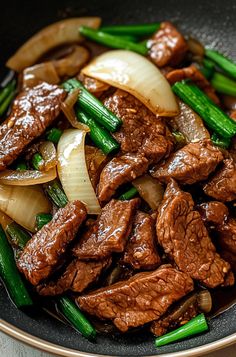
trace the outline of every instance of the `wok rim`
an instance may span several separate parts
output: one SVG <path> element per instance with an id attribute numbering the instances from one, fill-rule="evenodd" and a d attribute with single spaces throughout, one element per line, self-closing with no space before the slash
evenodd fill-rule
<path id="1" fill-rule="evenodd" d="M 61 346 L 47 341 L 32 335 L 18 328 L 2 319 L 0 319 L 0 331 L 17 340 L 42 351 L 61 356 L 68 357 L 116 357 L 116 355 L 111 355 L 93 354 L 72 349 Z M 218 350 L 236 343 L 236 333 L 235 333 L 213 342 L 186 350 L 172 353 L 162 354 L 161 357 L 188 357 L 204 355 L 204 354 Z M 156 357 L 159 355 L 151 355 L 150 357 Z"/>

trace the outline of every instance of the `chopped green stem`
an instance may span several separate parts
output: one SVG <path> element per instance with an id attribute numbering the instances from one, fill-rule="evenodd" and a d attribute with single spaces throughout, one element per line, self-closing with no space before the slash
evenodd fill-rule
<path id="1" fill-rule="evenodd" d="M 27 166 L 26 162 L 22 160 L 23 161 L 19 161 L 16 166 L 16 170 L 27 170 Z"/>
<path id="2" fill-rule="evenodd" d="M 28 307 L 33 305 L 32 299 L 28 293 L 15 264 L 14 255 L 11 247 L 8 241 L 5 232 L 0 225 L 0 274 L 13 301 L 18 308 L 23 308 Z"/>
<path id="3" fill-rule="evenodd" d="M 89 127 L 90 131 L 89 135 L 91 139 L 95 144 L 98 147 L 102 150 L 105 155 L 109 154 L 119 149 L 119 145 L 118 143 L 111 135 L 107 130 L 101 127 L 87 114 L 78 109 L 76 111 L 76 115 L 79 121 L 85 124 Z"/>
<path id="4" fill-rule="evenodd" d="M 69 298 L 65 297 L 59 297 L 57 305 L 59 310 L 76 329 L 80 331 L 83 336 L 87 338 L 92 340 L 95 339 L 96 335 L 96 331 L 94 327 L 92 325 L 82 313 L 75 303 L 70 300 Z"/>
<path id="5" fill-rule="evenodd" d="M 132 42 L 122 38 L 99 30 L 95 30 L 91 28 L 85 26 L 81 26 L 80 29 L 80 34 L 89 39 L 106 46 L 113 48 L 130 50 L 138 53 L 142 55 L 146 55 L 148 50 L 147 50 L 146 46 L 143 45 L 138 43 Z"/>
<path id="6" fill-rule="evenodd" d="M 158 347 L 163 346 L 170 343 L 179 341 L 181 340 L 206 331 L 208 330 L 208 325 L 205 317 L 204 314 L 200 314 L 194 318 L 184 325 L 175 330 L 157 338 L 156 338 L 155 342 L 155 346 Z"/>
<path id="7" fill-rule="evenodd" d="M 0 104 L 0 116 L 2 116 L 7 110 L 9 106 L 14 98 L 15 94 L 13 91 L 12 93 L 10 93 L 8 97 L 3 101 L 4 102 Z"/>
<path id="8" fill-rule="evenodd" d="M 13 222 L 7 226 L 6 231 L 10 238 L 10 241 L 11 245 L 17 248 L 23 249 L 24 248 L 26 244 L 31 238 L 30 234 L 21 228 L 17 223 Z"/>
<path id="9" fill-rule="evenodd" d="M 222 54 L 214 50 L 208 49 L 206 49 L 205 53 L 206 57 L 212 60 L 213 61 L 227 74 L 234 79 L 236 79 L 236 63 L 232 60 L 228 58 Z"/>
<path id="10" fill-rule="evenodd" d="M 200 70 L 204 76 L 208 79 L 210 79 L 213 75 L 215 71 L 215 64 L 210 60 L 206 58 L 204 58 L 202 63 L 202 67 L 201 65 Z"/>
<path id="11" fill-rule="evenodd" d="M 78 98 L 78 103 L 81 109 L 87 113 L 95 120 L 101 125 L 105 127 L 108 130 L 113 132 L 117 130 L 122 123 L 122 121 L 109 110 L 95 97 L 85 89 L 81 82 L 75 79 L 70 79 L 63 84 L 63 87 L 69 92 L 75 89 L 79 88 L 80 92 Z"/>
<path id="12" fill-rule="evenodd" d="M 138 194 L 138 190 L 134 187 L 130 188 L 127 192 L 124 193 L 120 196 L 119 197 L 120 200 L 129 200 L 131 199 Z"/>
<path id="13" fill-rule="evenodd" d="M 215 72 L 211 79 L 211 85 L 215 88 L 217 92 L 224 94 L 230 95 L 232 96 L 236 96 L 236 81 L 233 80 L 220 73 Z"/>
<path id="14" fill-rule="evenodd" d="M 43 158 L 42 157 L 39 153 L 35 153 L 32 158 L 32 165 L 35 170 L 38 170 L 43 166 L 44 162 Z"/>
<path id="15" fill-rule="evenodd" d="M 57 128 L 53 128 L 49 130 L 46 134 L 46 136 L 47 140 L 48 140 L 56 144 L 57 144 L 62 134 L 62 130 L 61 130 Z"/>
<path id="16" fill-rule="evenodd" d="M 183 81 L 181 82 L 176 82 L 172 87 L 175 94 L 179 97 L 195 111 L 196 111 L 209 127 L 215 132 L 219 135 L 225 138 L 229 138 L 233 137 L 236 133 L 236 123 L 225 113 L 210 100 L 196 85 Z"/>
<path id="17" fill-rule="evenodd" d="M 68 200 L 60 184 L 57 180 L 55 180 L 45 185 L 45 190 L 46 192 L 53 202 L 53 203 L 59 207 L 65 207 L 68 202 Z"/>
<path id="18" fill-rule="evenodd" d="M 148 36 L 152 34 L 160 28 L 160 24 L 161 23 L 158 22 L 154 23 L 147 24 L 143 24 L 135 25 L 137 24 L 127 25 L 122 25 L 104 26 L 99 29 L 103 32 L 106 32 L 110 34 L 119 35 L 128 34 L 126 35 L 144 36 Z"/>
<path id="19" fill-rule="evenodd" d="M 119 37 L 121 39 L 132 42 L 138 42 L 138 38 L 132 35 L 119 35 L 116 37 Z"/>
<path id="20" fill-rule="evenodd" d="M 52 215 L 49 213 L 41 213 L 36 215 L 36 224 L 37 230 L 40 230 L 45 224 L 49 223 L 52 219 Z"/>
<path id="21" fill-rule="evenodd" d="M 13 80 L 12 81 L 5 86 L 5 87 L 0 90 L 0 103 L 2 103 L 13 91 L 14 93 L 15 88 L 16 82 L 17 81 Z"/>
<path id="22" fill-rule="evenodd" d="M 226 149 L 230 146 L 231 142 L 232 141 L 228 138 L 222 138 L 224 137 L 217 135 L 215 132 L 211 137 L 212 142 L 217 146 L 222 147 L 220 148 Z"/>

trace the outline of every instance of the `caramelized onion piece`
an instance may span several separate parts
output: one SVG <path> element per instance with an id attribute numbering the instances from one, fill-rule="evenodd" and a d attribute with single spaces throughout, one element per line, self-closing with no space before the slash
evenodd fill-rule
<path id="1" fill-rule="evenodd" d="M 58 75 L 52 62 L 45 62 L 26 68 L 23 72 L 23 84 L 22 82 L 23 88 L 31 88 L 38 84 L 42 81 L 52 84 L 57 84 L 61 81 Z"/>
<path id="2" fill-rule="evenodd" d="M 44 171 L 48 171 L 53 168 L 56 167 L 57 163 L 57 154 L 56 149 L 53 143 L 54 142 L 47 141 L 40 144 L 39 149 L 39 151 L 43 158 L 44 162 L 43 172 Z"/>
<path id="3" fill-rule="evenodd" d="M 54 59 L 53 64 L 57 73 L 60 77 L 64 77 L 67 76 L 71 77 L 77 74 L 79 71 L 89 59 L 89 51 L 85 48 L 81 46 L 75 46 L 73 52 L 61 59 L 55 60 Z"/>
<path id="4" fill-rule="evenodd" d="M 45 172 L 34 170 L 6 170 L 0 173 L 0 184 L 15 186 L 29 186 L 38 184 L 42 184 L 53 180 L 57 177 L 56 167 L 52 168 L 48 171 L 43 171 Z"/>
<path id="5" fill-rule="evenodd" d="M 45 53 L 54 48 L 61 45 L 71 43 L 80 42 L 84 39 L 79 33 L 79 27 L 83 25 L 86 26 L 91 27 L 96 29 L 100 26 L 101 20 L 99 17 L 79 17 L 77 18 L 72 18 L 63 20 L 52 24 L 44 28 L 33 36 L 21 46 L 11 58 L 7 61 L 6 66 L 18 72 L 36 63 L 38 59 L 44 55 Z"/>
<path id="6" fill-rule="evenodd" d="M 145 175 L 136 179 L 132 182 L 133 186 L 138 190 L 139 194 L 149 205 L 153 210 L 157 210 L 157 209 L 163 198 L 164 193 L 164 189 L 161 183 L 160 182 L 149 175 Z"/>

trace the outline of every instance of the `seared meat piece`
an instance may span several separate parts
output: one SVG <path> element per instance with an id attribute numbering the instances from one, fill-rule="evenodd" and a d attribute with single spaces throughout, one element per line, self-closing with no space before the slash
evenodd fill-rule
<path id="1" fill-rule="evenodd" d="M 193 281 L 188 275 L 169 266 L 163 266 L 152 272 L 143 272 L 135 275 L 127 280 L 116 283 L 108 287 L 102 288 L 87 295 L 81 296 L 76 299 L 81 309 L 102 319 L 111 319 L 117 328 L 125 333 L 129 328 L 134 327 L 141 326 L 146 323 L 157 319 L 163 314 L 171 304 L 193 290 Z"/>
<path id="2" fill-rule="evenodd" d="M 204 186 L 204 191 L 207 195 L 212 197 L 220 201 L 231 201 L 236 199 L 236 163 L 231 159 L 225 159 L 224 162 L 223 166 Z"/>
<path id="3" fill-rule="evenodd" d="M 149 164 L 148 160 L 144 156 L 136 154 L 127 154 L 122 156 L 113 158 L 104 168 L 101 173 L 98 188 L 98 196 L 99 200 L 103 203 L 109 201 L 116 191 L 119 186 L 123 184 L 131 181 L 140 176 L 147 171 Z"/>
<path id="4" fill-rule="evenodd" d="M 103 92 L 108 90 L 110 87 L 111 86 L 107 84 L 96 79 L 89 77 L 81 73 L 78 77 L 78 78 L 83 84 L 86 89 L 91 93 L 97 97 L 100 97 Z"/>
<path id="5" fill-rule="evenodd" d="M 192 296 L 181 299 L 181 301 L 169 311 L 156 321 L 152 322 L 150 330 L 156 336 L 160 336 L 166 333 L 167 331 L 175 329 L 181 325 L 186 323 L 196 316 L 199 312 L 197 298 L 197 294 L 192 295 Z"/>
<path id="6" fill-rule="evenodd" d="M 96 282 L 104 269 L 105 269 L 111 264 L 111 259 L 107 259 L 99 261 L 91 261 L 85 262 L 75 258 L 67 267 L 65 271 L 56 281 L 52 281 L 38 286 L 37 290 L 40 295 L 47 296 L 53 296 L 61 294 L 69 290 L 80 293 L 86 289 L 90 284 Z"/>
<path id="7" fill-rule="evenodd" d="M 175 69 L 171 71 L 166 74 L 166 77 L 170 84 L 172 85 L 176 82 L 186 79 L 190 79 L 200 88 L 205 92 L 212 101 L 218 105 L 220 104 L 220 101 L 218 97 L 215 92 L 215 90 L 211 85 L 210 83 L 198 69 L 193 65 L 191 65 L 191 66 L 179 69 Z"/>
<path id="8" fill-rule="evenodd" d="M 172 140 L 171 134 L 169 133 L 167 128 L 161 119 L 156 117 L 152 112 L 137 99 L 128 93 L 118 89 L 114 94 L 107 98 L 104 102 L 105 106 L 120 118 L 121 118 L 123 123 L 120 129 L 116 132 L 113 135 L 120 144 L 120 148 L 123 153 L 140 152 L 149 159 L 156 163 L 165 156 L 169 155 L 173 145 L 171 140 Z"/>
<path id="9" fill-rule="evenodd" d="M 227 250 L 236 255 L 236 219 L 232 218 L 229 218 L 227 221 L 220 225 L 217 229 L 218 234 L 219 242 L 220 245 L 223 250 Z"/>
<path id="10" fill-rule="evenodd" d="M 49 125 L 50 125 L 60 112 L 60 105 L 66 94 L 63 89 L 56 85 L 52 85 L 45 83 L 41 83 L 33 88 L 24 91 L 18 95 L 14 102 L 11 114 L 8 119 L 3 122 L 0 127 L 0 170 L 3 170 L 14 161 L 32 140 L 40 136 Z"/>
<path id="11" fill-rule="evenodd" d="M 129 239 L 124 255 L 123 262 L 129 265 L 135 269 L 152 270 L 156 268 L 161 262 L 157 250 L 155 246 L 155 220 L 148 214 L 140 211 L 136 213 L 133 225 L 133 230 Z"/>
<path id="12" fill-rule="evenodd" d="M 219 162 L 223 160 L 223 155 L 219 149 L 212 145 L 211 141 L 207 140 L 203 140 L 195 143 L 190 143 L 174 153 L 162 164 L 158 166 L 152 170 L 152 176 L 164 182 L 168 182 L 172 177 L 178 181 L 183 184 L 192 184 L 204 180 L 208 177 L 210 173 L 214 171 Z"/>
<path id="13" fill-rule="evenodd" d="M 215 201 L 209 201 L 211 202 L 203 203 L 197 207 L 198 210 L 204 222 L 208 223 L 212 225 L 219 225 L 223 224 L 226 220 L 229 214 L 228 208 L 221 202 Z"/>
<path id="14" fill-rule="evenodd" d="M 180 190 L 177 184 L 172 180 L 168 185 L 164 197 L 164 199 L 160 207 L 159 215 L 157 219 L 157 235 L 159 244 L 163 247 L 165 252 L 170 258 L 174 260 L 179 269 L 187 273 L 194 279 L 198 280 L 206 286 L 212 288 L 225 284 L 231 285 L 235 282 L 230 269 L 230 265 L 219 256 L 210 238 L 199 213 L 193 210 L 194 203 L 190 194 Z"/>
<path id="15" fill-rule="evenodd" d="M 147 46 L 149 49 L 149 56 L 152 61 L 159 67 L 170 66 L 174 67 L 179 65 L 183 60 L 187 52 L 188 48 L 187 44 L 184 38 L 180 32 L 169 22 L 162 22 L 160 28 L 153 36 L 148 42 Z"/>
<path id="16" fill-rule="evenodd" d="M 17 263 L 19 269 L 33 285 L 38 285 L 43 280 L 49 277 L 53 273 L 60 263 L 68 245 L 74 238 L 82 222 L 85 220 L 87 212 L 84 204 L 79 201 L 72 201 L 63 208 L 59 209 L 57 213 L 54 215 L 53 219 L 34 235 L 26 245 Z"/>
<path id="17" fill-rule="evenodd" d="M 110 256 L 114 252 L 122 252 L 124 249 L 129 235 L 132 228 L 132 223 L 135 212 L 139 204 L 139 199 L 133 199 L 128 201 L 112 200 L 103 208 L 101 213 L 94 224 L 90 226 L 73 250 L 75 256 L 76 256 L 80 259 L 103 259 Z"/>

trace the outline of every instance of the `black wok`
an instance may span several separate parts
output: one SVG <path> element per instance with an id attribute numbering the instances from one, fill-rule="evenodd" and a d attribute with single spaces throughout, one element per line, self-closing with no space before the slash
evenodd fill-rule
<path id="1" fill-rule="evenodd" d="M 48 1 L 15 1 L 9 0 L 1 3 L 0 36 L 1 40 L 0 65 L 2 76 L 5 61 L 28 37 L 46 25 L 65 17 L 91 15 L 102 16 L 104 23 L 138 23 L 167 20 L 171 20 L 178 25 L 183 32 L 198 38 L 206 45 L 212 45 L 216 48 L 236 59 L 236 0 L 217 0 L 212 1 L 202 0 L 195 1 L 177 0 L 145 0 L 141 1 L 137 0 L 129 1 L 118 0 L 114 1 L 108 0 Z M 66 356 L 92 356 L 96 354 L 118 356 L 138 356 L 163 354 L 185 356 L 194 356 L 236 342 L 236 304 L 220 315 L 210 320 L 210 331 L 203 335 L 155 350 L 153 336 L 143 333 L 112 337 L 111 335 L 99 336 L 96 343 L 89 342 L 76 333 L 72 328 L 51 317 L 41 310 L 34 315 L 28 315 L 18 310 L 11 302 L 4 288 L 0 282 L 0 329 L 13 336 L 40 348 Z"/>

